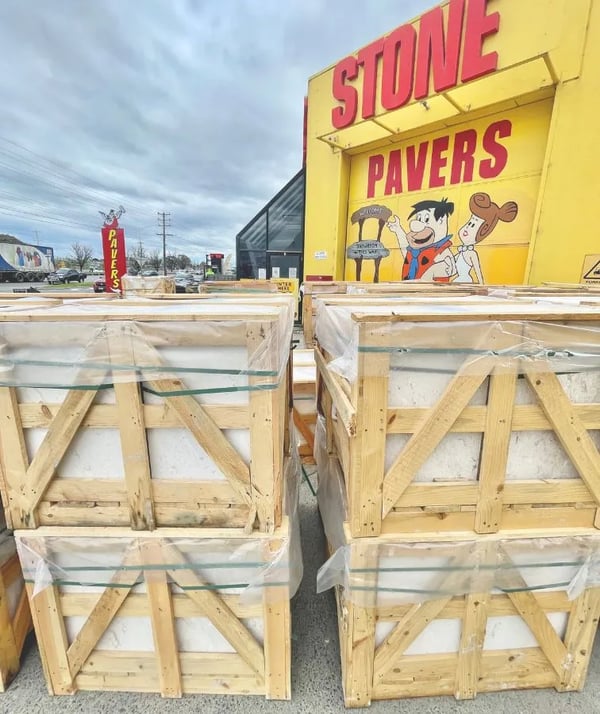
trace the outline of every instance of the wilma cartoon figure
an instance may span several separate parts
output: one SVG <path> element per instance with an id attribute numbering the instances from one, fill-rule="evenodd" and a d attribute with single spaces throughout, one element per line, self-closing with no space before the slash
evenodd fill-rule
<path id="1" fill-rule="evenodd" d="M 471 196 L 469 204 L 471 215 L 465 225 L 461 227 L 458 233 L 461 243 L 458 247 L 455 259 L 457 272 L 455 282 L 464 283 L 473 283 L 472 271 L 474 272 L 478 283 L 483 284 L 484 280 L 478 253 L 475 246 L 490 234 L 495 228 L 499 221 L 508 222 L 514 221 L 518 213 L 518 205 L 512 201 L 507 202 L 500 207 L 492 201 L 487 193 L 476 193 Z"/>

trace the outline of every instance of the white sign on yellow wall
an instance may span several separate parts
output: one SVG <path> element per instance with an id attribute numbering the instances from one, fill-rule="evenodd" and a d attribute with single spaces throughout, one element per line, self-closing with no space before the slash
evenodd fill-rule
<path id="1" fill-rule="evenodd" d="M 523 281 L 535 213 L 552 109 L 552 99 L 547 99 L 455 126 L 356 155 L 351 158 L 345 278 L 349 280 L 386 281 L 413 279 L 455 282 L 519 283 Z"/>

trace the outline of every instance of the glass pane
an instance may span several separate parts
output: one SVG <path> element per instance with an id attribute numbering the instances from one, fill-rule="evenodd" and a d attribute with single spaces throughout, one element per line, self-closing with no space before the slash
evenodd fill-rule
<path id="1" fill-rule="evenodd" d="M 289 254 L 285 255 L 271 254 L 269 255 L 270 273 L 269 277 L 274 277 L 287 278 L 294 277 L 300 279 L 300 264 L 301 258 L 299 254 Z M 273 268 L 279 269 L 279 276 L 273 274 Z M 295 269 L 296 272 L 290 276 L 289 272 L 290 268 Z"/>
<path id="2" fill-rule="evenodd" d="M 259 279 L 258 271 L 260 267 L 266 269 L 267 265 L 266 253 L 263 251 L 239 251 L 239 262 L 237 266 L 237 270 L 238 278 L 243 279 L 241 278 Z"/>
<path id="3" fill-rule="evenodd" d="M 266 250 L 267 245 L 266 224 L 266 213 L 262 213 L 258 218 L 238 234 L 239 250 L 247 250 L 251 251 Z"/>
<path id="4" fill-rule="evenodd" d="M 302 223 L 304 208 L 304 178 L 302 172 L 273 203 L 268 210 L 268 240 L 269 250 L 291 250 L 302 251 Z"/>

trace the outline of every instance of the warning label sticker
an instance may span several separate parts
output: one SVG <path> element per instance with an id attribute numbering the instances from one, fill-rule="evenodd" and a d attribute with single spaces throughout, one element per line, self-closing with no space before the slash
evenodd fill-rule
<path id="1" fill-rule="evenodd" d="M 600 284 L 600 254 L 592 254 L 584 256 L 585 258 L 582 269 L 581 280 L 582 283 L 593 284 Z"/>

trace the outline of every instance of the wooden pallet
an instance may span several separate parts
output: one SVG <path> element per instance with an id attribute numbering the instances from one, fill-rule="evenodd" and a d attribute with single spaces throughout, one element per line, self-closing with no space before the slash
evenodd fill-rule
<path id="1" fill-rule="evenodd" d="M 8 524 L 14 528 L 33 528 L 43 525 L 121 525 L 145 530 L 163 526 L 246 527 L 269 531 L 281 523 L 283 462 L 289 448 L 288 373 L 279 371 L 290 349 L 281 324 L 291 325 L 292 300 L 279 296 L 267 305 L 247 302 L 241 307 L 229 301 L 196 300 L 184 304 L 124 301 L 110 301 L 1 314 L 6 358 L 31 345 L 35 359 L 75 363 L 65 389 L 14 385 L 0 387 L 0 483 Z M 109 365 L 102 379 L 95 370 L 88 384 L 88 360 Z M 198 368 L 232 371 L 230 376 L 193 373 Z M 220 385 L 236 391 L 197 395 L 194 390 L 208 391 Z M 142 364 L 151 369 L 141 382 L 135 370 Z M 35 381 L 48 382 L 51 378 L 38 370 Z"/>
<path id="2" fill-rule="evenodd" d="M 285 559 L 264 586 L 256 585 L 255 598 L 246 602 L 242 596 L 243 585 L 255 578 L 289 539 L 287 519 L 271 537 L 259 533 L 249 536 L 228 530 L 191 530 L 182 535 L 181 529 L 166 529 L 143 534 L 126 529 L 87 528 L 82 538 L 80 529 L 46 528 L 16 533 L 24 571 L 33 578 L 41 560 L 56 574 L 53 580 L 26 584 L 49 694 L 63 695 L 85 690 L 104 691 L 158 692 L 164 697 L 178 697 L 191 693 L 260 695 L 270 699 L 289 699 L 291 650 L 289 575 Z"/>
<path id="3" fill-rule="evenodd" d="M 314 465 L 314 446 L 316 419 L 317 415 L 316 408 L 316 367 L 313 350 L 294 349 L 292 353 L 293 363 L 293 420 L 296 430 L 298 453 L 303 463 Z"/>
<path id="4" fill-rule="evenodd" d="M 18 557 L 14 549 L 14 544 L 10 545 L 13 539 L 6 534 L 2 534 L 0 548 L 3 553 L 3 561 L 0 567 L 0 692 L 4 692 L 19 671 L 21 656 L 26 636 L 32 630 L 32 621 L 25 587 Z"/>
<path id="5" fill-rule="evenodd" d="M 317 351 L 320 412 L 326 416 L 328 446 L 338 454 L 345 476 L 351 532 L 354 537 L 421 531 L 473 531 L 485 534 L 503 529 L 600 527 L 600 458 L 596 430 L 600 429 L 599 369 L 568 375 L 556 375 L 544 360 L 507 359 L 505 350 L 518 349 L 523 340 L 542 340 L 550 350 L 577 349 L 576 339 L 600 345 L 597 307 L 524 305 L 507 301 L 487 307 L 473 298 L 472 314 L 451 305 L 446 314 L 413 305 L 373 314 L 358 302 L 346 307 L 352 326 L 339 336 L 350 344 L 350 333 L 354 334 L 356 379 L 351 383 L 327 367 L 332 355 Z M 438 356 L 417 354 L 409 364 L 400 351 L 409 347 L 427 350 L 427 344 L 439 350 Z M 583 329 L 562 327 L 565 322 Z M 343 300 L 332 305 L 339 310 Z"/>
<path id="6" fill-rule="evenodd" d="M 473 699 L 479 693 L 523 689 L 555 688 L 559 692 L 580 691 L 584 686 L 600 615 L 600 588 L 590 588 L 571 601 L 564 590 L 544 592 L 527 591 L 495 594 L 488 590 L 459 596 L 445 596 L 416 603 L 366 606 L 353 601 L 342 587 L 337 587 L 338 616 L 344 697 L 347 707 L 365 707 L 373 700 L 445 695 L 453 695 L 457 699 Z M 358 546 L 351 559 L 355 568 L 366 561 Z M 486 636 L 494 638 L 500 645 L 486 646 Z M 535 642 L 527 642 L 533 636 Z"/>

